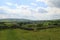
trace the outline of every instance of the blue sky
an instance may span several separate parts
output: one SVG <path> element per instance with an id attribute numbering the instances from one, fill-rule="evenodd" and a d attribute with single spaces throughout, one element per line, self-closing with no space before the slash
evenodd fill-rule
<path id="1" fill-rule="evenodd" d="M 56 19 L 56 18 L 55 14 L 56 15 L 59 15 L 59 16 L 58 16 L 57 16 L 58 20 L 60 17 L 59 17 L 60 15 L 59 9 L 60 8 L 56 7 L 58 6 L 52 3 L 56 2 L 54 1 L 54 0 L 50 2 L 49 1 L 51 0 L 0 0 L 0 19 L 5 18 L 22 18 L 26 19 L 39 20 L 43 20 Z M 58 2 L 60 0 L 56 1 Z M 52 4 L 54 5 L 53 7 Z M 57 4 L 58 3 L 56 3 L 56 4 Z M 52 11 L 51 12 L 51 10 L 52 10 Z M 56 12 L 55 13 L 55 11 L 56 11 Z"/>
<path id="2" fill-rule="evenodd" d="M 9 6 L 10 8 L 15 7 L 14 5 L 10 5 L 10 6 L 5 3 L 11 3 L 21 5 L 27 5 L 33 7 L 31 8 L 38 7 L 48 7 L 46 6 L 48 5 L 43 2 L 36 2 L 36 0 L 0 0 L 0 6 Z M 32 3 L 36 4 L 36 6 L 31 4 Z"/>

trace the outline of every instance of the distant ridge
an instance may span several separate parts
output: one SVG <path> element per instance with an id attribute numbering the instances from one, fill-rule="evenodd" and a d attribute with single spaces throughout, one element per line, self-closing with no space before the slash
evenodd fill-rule
<path id="1" fill-rule="evenodd" d="M 0 22 L 27 22 L 32 20 L 24 19 L 0 19 Z"/>
<path id="2" fill-rule="evenodd" d="M 36 21 L 52 21 L 59 20 L 60 22 L 60 19 L 56 19 L 50 20 L 36 20 L 24 19 L 0 19 L 0 22 L 25 22 Z"/>

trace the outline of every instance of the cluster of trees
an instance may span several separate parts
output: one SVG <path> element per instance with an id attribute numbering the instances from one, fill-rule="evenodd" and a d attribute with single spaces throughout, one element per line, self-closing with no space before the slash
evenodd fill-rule
<path id="1" fill-rule="evenodd" d="M 34 21 L 32 22 L 0 22 L 0 29 L 7 29 L 12 28 L 10 29 L 18 28 L 28 30 L 34 30 L 34 31 L 47 28 L 59 27 L 60 25 L 60 21 L 42 21 L 44 22 L 38 21 Z"/>

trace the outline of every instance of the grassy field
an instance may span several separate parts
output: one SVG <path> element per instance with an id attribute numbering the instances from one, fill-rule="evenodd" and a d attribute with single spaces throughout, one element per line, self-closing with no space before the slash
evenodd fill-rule
<path id="1" fill-rule="evenodd" d="M 0 40 L 60 40 L 60 28 L 52 28 L 50 29 L 44 29 L 36 32 L 32 31 L 23 30 L 19 29 L 10 29 L 0 30 Z"/>

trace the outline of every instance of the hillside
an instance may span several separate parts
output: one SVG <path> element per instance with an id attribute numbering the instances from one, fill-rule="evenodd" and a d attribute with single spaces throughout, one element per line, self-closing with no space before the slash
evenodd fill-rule
<path id="1" fill-rule="evenodd" d="M 60 19 L 56 20 L 35 20 L 21 19 L 0 19 L 0 40 L 60 40 Z"/>
<path id="2" fill-rule="evenodd" d="M 0 22 L 27 22 L 32 20 L 24 19 L 0 19 Z"/>

